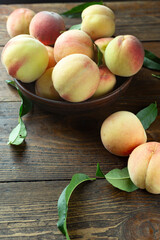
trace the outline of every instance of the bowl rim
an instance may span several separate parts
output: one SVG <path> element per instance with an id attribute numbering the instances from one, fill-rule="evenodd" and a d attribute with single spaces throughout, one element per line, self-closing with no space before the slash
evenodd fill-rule
<path id="1" fill-rule="evenodd" d="M 68 102 L 62 99 L 62 101 L 58 100 L 49 99 L 41 97 L 37 95 L 31 91 L 26 88 L 25 88 L 24 84 L 33 84 L 31 83 L 24 83 L 19 80 L 18 80 L 14 78 L 14 80 L 16 84 L 21 91 L 25 93 L 25 95 L 30 97 L 33 101 L 37 101 L 45 103 L 50 105 L 55 104 L 58 106 L 68 107 L 69 106 L 75 107 L 82 106 L 80 107 L 88 105 L 101 103 L 106 101 L 113 97 L 127 86 L 131 81 L 133 77 L 134 76 L 129 76 L 131 77 L 121 77 L 125 79 L 123 83 L 112 91 L 109 92 L 103 96 L 98 98 L 92 98 L 92 97 L 87 100 L 80 102 Z"/>

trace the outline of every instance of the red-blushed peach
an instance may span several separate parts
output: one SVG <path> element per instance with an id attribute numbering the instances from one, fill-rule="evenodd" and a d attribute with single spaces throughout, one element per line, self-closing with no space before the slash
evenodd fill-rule
<path id="1" fill-rule="evenodd" d="M 98 39 L 94 42 L 98 47 L 102 54 L 104 55 L 106 47 L 107 47 L 108 43 L 112 40 L 114 39 L 110 37 L 106 38 L 102 38 Z"/>
<path id="2" fill-rule="evenodd" d="M 148 140 L 147 139 L 146 133 L 140 121 L 135 114 L 132 113 L 128 111 L 119 111 L 110 115 L 103 123 L 101 127 L 101 139 L 104 146 L 109 152 L 118 156 L 128 156 L 133 150 L 135 148 L 139 145 L 144 143 Z"/>
<path id="3" fill-rule="evenodd" d="M 100 81 L 97 89 L 96 90 L 96 91 L 93 96 L 93 98 L 96 98 L 102 96 L 107 93 L 111 91 L 115 85 L 116 83 L 116 78 L 114 74 L 110 72 L 108 68 L 105 66 L 101 66 L 99 67 L 100 75 Z"/>
<path id="4" fill-rule="evenodd" d="M 129 157 L 128 162 L 128 169 L 130 177 L 133 183 L 138 187 L 142 189 L 146 189 L 149 192 L 155 194 L 160 194 L 160 143 L 158 142 L 148 142 L 139 146 L 134 149 Z"/>
<path id="5" fill-rule="evenodd" d="M 104 37 L 109 37 L 113 35 L 115 31 L 115 16 L 112 10 L 109 8 L 103 5 L 97 5 L 95 4 L 84 9 L 81 16 L 82 18 L 81 30 L 82 30 L 88 34 L 93 40 Z"/>
<path id="6" fill-rule="evenodd" d="M 6 69 L 9 75 L 23 82 L 32 82 L 34 81 L 41 76 L 46 69 L 47 68 L 49 59 L 47 49 L 42 43 L 35 39 L 31 37 L 21 37 L 15 36 L 17 37 L 13 38 L 7 42 L 3 49 L 1 57 L 2 62 Z"/>
<path id="7" fill-rule="evenodd" d="M 47 69 L 48 68 L 50 68 L 55 66 L 56 64 L 56 62 L 54 56 L 54 48 L 49 46 L 46 46 L 48 53 L 49 57 L 49 61 Z"/>
<path id="8" fill-rule="evenodd" d="M 27 8 L 17 8 L 19 9 L 15 9 L 8 17 L 6 25 L 7 29 L 7 31 L 10 37 L 13 37 L 20 34 L 29 34 L 29 26 L 30 22 L 34 16 L 35 14 L 35 12 Z"/>
<path id="9" fill-rule="evenodd" d="M 58 93 L 55 89 L 53 85 L 52 79 L 52 75 L 53 67 L 52 67 L 48 69 L 47 69 L 35 83 L 35 91 L 38 96 L 45 98 L 57 100 L 60 100 L 60 97 Z"/>
<path id="10" fill-rule="evenodd" d="M 91 58 L 93 58 L 94 54 L 93 48 L 93 44 L 91 38 L 84 32 L 80 30 L 68 30 L 60 35 L 57 39 L 54 46 L 54 54 L 56 62 L 60 61 L 63 57 L 68 56 L 68 55 L 77 53 L 84 54 Z"/>
<path id="11" fill-rule="evenodd" d="M 99 69 L 98 67 L 93 60 L 92 60 L 87 56 L 83 54 L 72 54 L 61 59 L 56 65 L 53 70 L 52 77 L 53 83 L 55 88 L 61 97 L 66 100 L 72 102 L 80 102 L 85 100 L 89 98 L 93 95 L 97 88 L 99 83 L 100 78 L 99 75 Z"/>
<path id="12" fill-rule="evenodd" d="M 29 30 L 30 34 L 46 45 L 54 45 L 55 42 L 57 38 L 61 33 L 63 31 L 65 31 L 65 24 L 63 19 L 58 13 L 46 11 L 42 11 L 38 13 L 32 18 L 32 19 L 30 23 Z"/>
<path id="13" fill-rule="evenodd" d="M 141 68 L 143 64 L 144 58 L 144 51 L 143 47 L 141 43 L 135 36 L 129 35 L 125 35 L 123 36 L 118 36 L 111 40 L 107 46 L 104 54 L 105 62 L 110 71 L 116 75 L 127 77 L 131 76 L 137 73 Z"/>

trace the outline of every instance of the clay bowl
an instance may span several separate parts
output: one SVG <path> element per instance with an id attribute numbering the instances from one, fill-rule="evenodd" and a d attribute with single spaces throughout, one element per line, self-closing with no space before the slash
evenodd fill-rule
<path id="1" fill-rule="evenodd" d="M 112 91 L 102 97 L 95 99 L 91 98 L 83 102 L 73 103 L 63 100 L 55 101 L 57 100 L 52 100 L 40 97 L 35 94 L 34 85 L 34 83 L 23 83 L 20 81 L 15 79 L 15 81 L 17 85 L 20 90 L 25 96 L 44 109 L 51 112 L 56 113 L 64 114 L 71 113 L 78 113 L 83 112 L 94 111 L 100 108 L 106 107 L 106 106 L 111 104 L 111 103 L 116 101 L 120 95 L 122 95 L 126 90 L 130 83 L 132 79 L 132 77 L 130 77 L 126 78 L 117 76 L 117 83 Z"/>

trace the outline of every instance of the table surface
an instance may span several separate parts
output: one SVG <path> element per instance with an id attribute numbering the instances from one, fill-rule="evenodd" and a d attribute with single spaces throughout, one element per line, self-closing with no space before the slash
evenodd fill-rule
<path id="1" fill-rule="evenodd" d="M 5 83 L 5 79 L 11 79 L 2 65 L 0 65 L 0 132 L 1 136 L 0 147 L 0 239 L 46 240 L 55 239 L 61 240 L 65 239 L 56 226 L 58 218 L 57 209 L 57 201 L 62 191 L 69 182 L 74 173 L 84 173 L 94 178 L 98 161 L 104 173 L 116 168 L 124 168 L 127 164 L 127 158 L 114 156 L 104 149 L 99 136 L 100 127 L 104 119 L 113 112 L 120 110 L 127 110 L 136 113 L 143 108 L 156 101 L 160 111 L 160 80 L 152 76 L 153 71 L 143 68 L 134 76 L 133 80 L 126 93 L 122 96 L 111 106 L 101 110 L 81 115 L 60 115 L 46 112 L 35 105 L 32 111 L 23 118 L 27 128 L 28 134 L 25 143 L 20 146 L 13 146 L 7 145 L 9 133 L 17 125 L 20 100 L 16 91 Z M 71 239 L 97 240 L 99 239 L 118 240 L 160 240 L 160 195 L 152 195 L 143 190 L 138 190 L 131 193 L 127 193 L 114 188 L 103 178 L 96 181 L 80 185 L 73 193 L 70 200 L 67 222 Z M 125 34 L 133 34 L 142 41 L 144 48 L 160 56 L 160 1 L 129 1 L 127 2 L 110 2 L 106 4 L 116 13 L 116 35 Z M 37 12 L 43 10 L 54 11 L 60 13 L 76 5 L 76 3 L 69 3 L 65 4 L 34 4 L 0 5 L 0 50 L 9 39 L 6 29 L 6 18 L 16 8 L 25 6 Z M 156 120 L 147 131 L 148 141 L 160 141 L 160 113 Z M 67 27 L 80 23 L 80 19 L 65 19 Z"/>

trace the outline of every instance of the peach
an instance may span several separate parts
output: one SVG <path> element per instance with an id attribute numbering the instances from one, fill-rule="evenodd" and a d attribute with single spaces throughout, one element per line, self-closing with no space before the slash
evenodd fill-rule
<path id="1" fill-rule="evenodd" d="M 7 27 L 7 31 L 10 37 L 13 37 L 20 34 L 29 34 L 29 25 L 32 19 L 35 14 L 35 12 L 27 8 L 17 8 L 19 9 L 15 9 L 9 16 L 7 20 L 6 27 Z"/>
<path id="2" fill-rule="evenodd" d="M 20 37 L 16 36 L 16 37 L 9 40 L 3 49 L 1 57 L 2 62 L 6 69 L 9 75 L 24 82 L 32 82 L 34 81 L 41 76 L 46 69 L 47 68 L 49 59 L 47 49 L 42 43 L 35 39 L 31 37 Z"/>
<path id="3" fill-rule="evenodd" d="M 53 45 L 55 42 L 57 38 L 57 37 L 62 33 L 60 32 L 65 30 L 65 24 L 63 19 L 58 13 L 46 11 L 42 11 L 38 13 L 32 18 L 32 19 L 30 23 L 29 30 L 30 34 L 46 45 Z"/>
<path id="4" fill-rule="evenodd" d="M 48 68 L 50 68 L 55 66 L 56 64 L 56 62 L 54 56 L 54 48 L 49 46 L 46 46 L 48 53 L 49 57 L 49 61 L 47 69 Z"/>
<path id="5" fill-rule="evenodd" d="M 95 98 L 102 96 L 112 90 L 116 83 L 116 78 L 114 74 L 112 74 L 106 66 L 101 66 L 99 67 L 100 75 L 100 81 L 97 89 L 96 90 L 96 91 L 93 96 Z"/>
<path id="6" fill-rule="evenodd" d="M 56 62 L 60 61 L 63 57 L 68 56 L 68 55 L 77 53 L 84 54 L 91 58 L 93 58 L 94 54 L 93 48 L 93 44 L 91 38 L 84 32 L 80 30 L 68 30 L 60 35 L 57 39 L 54 46 L 54 54 Z"/>
<path id="7" fill-rule="evenodd" d="M 135 148 L 139 145 L 144 143 L 148 140 L 147 139 L 146 133 L 140 121 L 135 114 L 132 113 L 128 111 L 119 111 L 110 115 L 103 123 L 101 129 L 101 139 L 104 146 L 109 152 L 118 156 L 128 156 L 133 150 Z"/>
<path id="8" fill-rule="evenodd" d="M 156 142 L 147 142 L 135 148 L 129 157 L 128 162 L 128 169 L 130 177 L 134 184 L 138 187 L 142 189 L 146 189 L 149 192 L 155 194 L 160 194 L 160 143 Z"/>
<path id="9" fill-rule="evenodd" d="M 104 55 L 106 47 L 107 47 L 108 43 L 112 40 L 114 39 L 110 37 L 106 38 L 102 38 L 98 39 L 94 42 L 98 47 L 102 54 Z"/>
<path id="10" fill-rule="evenodd" d="M 80 102 L 85 100 L 89 98 L 93 95 L 97 88 L 99 83 L 99 69 L 97 65 L 87 56 L 83 54 L 73 54 L 68 56 L 67 56 L 60 60 L 56 65 L 53 70 L 52 77 L 53 83 L 55 88 L 62 98 L 68 101 L 73 102 Z"/>
<path id="11" fill-rule="evenodd" d="M 112 10 L 109 8 L 103 5 L 97 5 L 95 4 L 84 9 L 81 16 L 82 17 L 82 21 L 81 30 L 82 30 L 88 34 L 93 40 L 104 37 L 109 37 L 113 35 L 115 31 L 115 16 Z"/>
<path id="12" fill-rule="evenodd" d="M 125 77 L 128 77 L 133 75 L 137 73 L 141 68 L 143 64 L 144 58 L 144 51 L 143 47 L 141 43 L 135 36 L 129 35 L 126 35 L 122 36 L 118 36 L 111 40 L 107 46 L 104 54 L 105 62 L 107 66 L 113 74 Z"/>
<path id="13" fill-rule="evenodd" d="M 57 100 L 60 100 L 60 97 L 58 93 L 55 89 L 53 85 L 52 79 L 52 75 L 53 67 L 52 67 L 48 69 L 47 69 L 35 83 L 35 91 L 38 96 L 45 98 Z"/>

